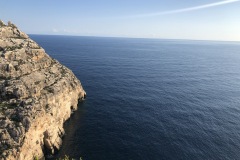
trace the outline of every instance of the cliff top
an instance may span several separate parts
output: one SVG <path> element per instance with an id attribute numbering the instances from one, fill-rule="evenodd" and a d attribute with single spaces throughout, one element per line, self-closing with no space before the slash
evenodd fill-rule
<path id="1" fill-rule="evenodd" d="M 0 22 L 0 29 L 1 29 L 0 33 L 0 37 L 3 38 L 21 38 L 25 39 L 29 38 L 26 34 L 20 31 L 15 24 L 14 24 L 9 21 L 8 24 L 5 24 L 1 19 Z"/>

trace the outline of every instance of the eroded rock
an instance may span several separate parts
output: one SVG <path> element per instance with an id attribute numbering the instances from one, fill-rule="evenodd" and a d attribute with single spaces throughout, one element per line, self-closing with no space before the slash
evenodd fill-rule
<path id="1" fill-rule="evenodd" d="M 82 87 L 80 82 L 68 68 L 62 65 L 56 60 L 52 59 L 37 43 L 32 40 L 24 33 L 19 30 L 15 25 L 10 22 L 6 25 L 0 20 L 0 159 L 10 159 L 27 160 L 34 159 L 34 157 L 42 158 L 46 154 L 52 154 L 59 149 L 62 143 L 62 137 L 64 134 L 63 124 L 70 116 L 72 111 L 77 109 L 77 105 L 79 101 L 84 99 L 86 94 Z"/>

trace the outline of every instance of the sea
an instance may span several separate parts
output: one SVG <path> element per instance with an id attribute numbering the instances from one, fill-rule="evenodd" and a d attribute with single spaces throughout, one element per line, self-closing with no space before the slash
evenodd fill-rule
<path id="1" fill-rule="evenodd" d="M 181 40 L 125 38 L 67 36 L 30 35 L 30 37 L 42 46 L 49 55 L 71 69 L 80 81 L 87 94 L 86 100 L 80 104 L 78 109 L 64 125 L 66 133 L 61 150 L 51 159 L 59 159 L 67 155 L 71 158 L 86 160 L 234 160 L 240 159 L 240 42 Z"/>

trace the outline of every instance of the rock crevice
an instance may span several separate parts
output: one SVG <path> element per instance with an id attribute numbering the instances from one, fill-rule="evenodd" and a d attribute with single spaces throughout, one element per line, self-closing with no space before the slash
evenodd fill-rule
<path id="1" fill-rule="evenodd" d="M 80 82 L 70 70 L 45 53 L 44 49 L 40 47 L 37 43 L 30 39 L 26 34 L 21 31 L 13 24 L 9 22 L 7 26 L 0 20 L 0 159 L 13 159 L 26 160 L 35 159 L 33 157 L 44 158 L 44 154 L 54 154 L 55 151 L 59 149 L 62 143 L 62 137 L 64 134 L 63 124 L 70 116 L 72 112 L 77 109 L 78 102 L 84 99 L 86 94 Z"/>

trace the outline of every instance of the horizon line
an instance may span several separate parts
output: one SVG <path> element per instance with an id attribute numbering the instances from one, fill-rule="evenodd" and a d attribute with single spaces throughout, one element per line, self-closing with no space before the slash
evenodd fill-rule
<path id="1" fill-rule="evenodd" d="M 240 42 L 240 40 L 224 40 L 208 39 L 199 39 L 183 38 L 168 38 L 152 37 L 137 37 L 131 36 L 133 37 L 129 36 L 130 37 L 126 36 L 106 36 L 90 35 L 79 35 L 63 34 L 47 34 L 31 33 L 27 33 L 27 35 L 34 35 L 51 36 L 64 36 L 81 37 L 89 37 L 106 38 L 121 38 L 138 39 L 151 39 L 168 40 L 177 40 L 194 41 L 214 41 L 218 42 L 216 41 L 223 42 Z"/>

